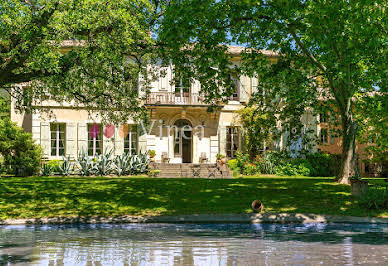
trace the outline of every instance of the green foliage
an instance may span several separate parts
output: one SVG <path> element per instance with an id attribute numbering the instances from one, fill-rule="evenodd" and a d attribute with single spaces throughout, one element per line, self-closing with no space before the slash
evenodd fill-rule
<path id="1" fill-rule="evenodd" d="M 131 156 L 128 152 L 127 154 L 124 154 L 116 156 L 115 161 L 115 170 L 118 176 L 124 175 L 129 173 L 130 171 L 130 160 Z"/>
<path id="2" fill-rule="evenodd" d="M 149 153 L 150 158 L 154 158 L 156 155 L 156 151 L 154 150 L 149 150 L 148 155 Z"/>
<path id="3" fill-rule="evenodd" d="M 357 121 L 360 126 L 360 130 L 358 136 L 359 143 L 367 144 L 366 150 L 372 163 L 377 162 L 379 163 L 388 162 L 388 99 L 386 94 L 380 93 L 381 94 L 376 93 L 372 98 L 359 97 L 356 109 L 357 110 L 356 117 Z"/>
<path id="4" fill-rule="evenodd" d="M 226 0 L 214 1 L 183 0 L 172 2 L 167 10 L 162 25 L 158 29 L 158 36 L 169 48 L 173 64 L 178 65 L 188 73 L 195 73 L 201 83 L 201 89 L 208 97 L 208 101 L 226 99 L 237 87 L 228 83 L 231 72 L 259 78 L 252 99 L 252 107 L 259 110 L 259 115 L 275 116 L 282 124 L 282 131 L 295 128 L 297 132 L 289 137 L 297 138 L 311 133 L 305 131 L 301 122 L 302 115 L 308 111 L 311 116 L 320 111 L 321 107 L 329 110 L 333 116 L 339 118 L 343 141 L 342 172 L 338 174 L 345 183 L 352 174 L 354 161 L 353 143 L 358 130 L 362 125 L 355 117 L 360 99 L 370 102 L 373 95 L 379 94 L 386 103 L 387 87 L 386 61 L 388 62 L 386 24 L 386 4 L 383 0 L 373 1 L 298 1 L 230 1 Z M 240 44 L 247 48 L 241 52 L 240 66 L 228 64 L 227 44 Z M 383 109 L 379 118 L 387 118 L 388 108 Z M 386 119 L 382 119 L 382 126 L 386 128 Z"/>
<path id="5" fill-rule="evenodd" d="M 95 162 L 93 157 L 89 157 L 85 151 L 84 153 L 83 149 L 79 154 L 77 160 L 76 159 L 78 169 L 80 174 L 84 176 L 88 176 L 92 174 L 94 172 L 95 166 L 94 167 Z"/>
<path id="6" fill-rule="evenodd" d="M 112 171 L 113 173 L 113 164 L 114 162 L 112 158 L 113 150 L 110 150 L 109 152 L 99 155 L 96 157 L 97 159 L 96 163 L 94 165 L 95 169 L 95 173 L 102 176 L 109 175 Z"/>
<path id="7" fill-rule="evenodd" d="M 227 163 L 230 169 L 233 170 L 237 168 L 238 166 L 238 160 L 236 159 L 230 159 L 232 160 L 228 160 Z"/>
<path id="8" fill-rule="evenodd" d="M 62 162 L 59 162 L 58 165 L 58 173 L 63 176 L 69 176 L 72 172 L 73 165 L 70 159 L 70 156 L 66 156 L 68 157 L 63 157 L 63 158 Z"/>
<path id="9" fill-rule="evenodd" d="M 10 99 L 9 95 L 5 94 L 6 93 L 2 94 L 1 92 L 1 88 L 0 91 L 0 119 L 5 119 L 10 118 Z"/>
<path id="10" fill-rule="evenodd" d="M 0 88 L 9 89 L 12 84 L 31 82 L 30 87 L 23 90 L 15 86 L 16 108 L 32 110 L 34 99 L 49 98 L 60 102 L 73 100 L 75 104 L 82 104 L 88 109 L 98 109 L 104 118 L 125 121 L 130 113 L 135 118 L 146 114 L 140 104 L 138 87 L 145 88 L 152 78 L 143 79 L 139 84 L 139 75 L 145 76 L 148 71 L 150 76 L 160 74 L 146 66 L 143 62 L 154 62 L 159 48 L 148 34 L 156 25 L 164 11 L 166 1 L 132 0 L 114 0 L 110 1 L 98 0 L 72 0 L 58 1 L 38 0 L 30 1 L 8 0 L 0 2 Z"/>
<path id="11" fill-rule="evenodd" d="M 154 170 L 149 170 L 147 173 L 148 176 L 151 177 L 157 177 L 160 173 L 161 171 L 157 169 L 152 169 Z"/>
<path id="12" fill-rule="evenodd" d="M 359 198 L 359 202 L 360 206 L 369 210 L 388 210 L 388 191 L 387 187 L 375 186 L 370 186 L 367 192 L 362 194 L 360 200 Z"/>
<path id="13" fill-rule="evenodd" d="M 47 162 L 46 161 L 45 165 L 49 165 L 52 169 L 53 173 L 58 173 L 60 172 L 61 164 L 62 166 L 62 161 L 58 160 L 51 160 Z"/>
<path id="14" fill-rule="evenodd" d="M 289 152 L 284 151 L 280 152 L 276 151 L 269 151 L 251 158 L 248 154 L 237 153 L 237 158 L 232 163 L 233 169 L 241 169 L 243 174 L 252 175 L 260 173 L 263 174 L 271 174 L 293 176 L 297 175 L 304 176 L 333 176 L 334 168 L 333 169 L 334 161 L 333 156 L 329 154 L 319 153 L 311 154 L 307 154 L 305 158 L 295 158 L 291 157 Z"/>
<path id="15" fill-rule="evenodd" d="M 53 169 L 51 165 L 47 164 L 43 164 L 43 166 L 41 170 L 41 175 L 44 176 L 48 176 L 52 175 L 53 171 Z"/>
<path id="16" fill-rule="evenodd" d="M 261 152 L 267 148 L 265 147 L 272 147 L 274 138 L 275 139 L 279 137 L 273 132 L 276 132 L 276 117 L 269 112 L 265 106 L 257 106 L 253 104 L 249 106 L 241 109 L 237 111 L 239 118 L 240 123 L 244 129 L 244 145 L 250 155 L 253 156 Z"/>
<path id="17" fill-rule="evenodd" d="M 129 170 L 131 174 L 139 174 L 146 173 L 148 169 L 149 160 L 148 155 L 147 153 L 141 153 L 141 152 L 137 155 L 135 155 L 131 156 L 129 163 Z"/>
<path id="18" fill-rule="evenodd" d="M 218 153 L 216 156 L 217 159 L 219 160 L 225 158 L 225 155 L 223 154 Z"/>
<path id="19" fill-rule="evenodd" d="M 243 167 L 242 170 L 243 168 L 243 173 L 246 175 L 253 175 L 260 174 L 260 166 L 254 163 L 252 163 L 246 162 Z"/>
<path id="20" fill-rule="evenodd" d="M 32 139 L 32 135 L 26 132 L 8 119 L 0 120 L 0 153 L 4 159 L 4 165 L 9 173 L 19 176 L 27 176 L 35 174 L 40 170 L 42 150 Z"/>
<path id="21" fill-rule="evenodd" d="M 311 176 L 333 176 L 337 174 L 339 169 L 335 169 L 336 163 L 333 155 L 320 152 L 316 153 L 307 154 L 306 159 L 309 163 L 310 164 Z"/>
<path id="22" fill-rule="evenodd" d="M 298 163 L 300 164 L 293 162 L 294 163 L 289 162 L 283 165 L 279 165 L 275 167 L 275 172 L 277 175 L 288 176 L 299 176 L 297 175 L 304 176 L 309 176 L 310 174 L 310 169 L 303 164 L 305 163 Z"/>

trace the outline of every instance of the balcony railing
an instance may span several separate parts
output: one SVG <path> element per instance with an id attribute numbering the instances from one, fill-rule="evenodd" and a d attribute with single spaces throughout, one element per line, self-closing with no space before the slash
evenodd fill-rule
<path id="1" fill-rule="evenodd" d="M 195 93 L 183 93 L 163 92 L 152 92 L 148 94 L 146 99 L 145 104 L 154 105 L 209 105 L 209 103 L 205 103 L 205 98 L 203 94 Z"/>

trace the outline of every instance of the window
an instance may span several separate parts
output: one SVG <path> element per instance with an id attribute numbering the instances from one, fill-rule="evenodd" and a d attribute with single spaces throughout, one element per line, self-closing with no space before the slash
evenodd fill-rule
<path id="1" fill-rule="evenodd" d="M 236 153 L 239 149 L 240 151 L 240 143 L 241 145 L 240 138 L 240 131 L 239 127 L 227 127 L 226 142 L 226 153 L 228 158 L 234 158 L 236 157 Z"/>
<path id="2" fill-rule="evenodd" d="M 124 141 L 124 153 L 132 154 L 137 154 L 137 126 L 135 125 L 131 125 L 133 126 L 128 126 L 128 134 L 125 136 Z"/>
<path id="3" fill-rule="evenodd" d="M 322 144 L 327 144 L 328 142 L 328 129 L 324 128 L 326 129 L 321 129 L 320 136 L 320 140 Z"/>
<path id="4" fill-rule="evenodd" d="M 174 76 L 175 92 L 177 94 L 189 93 L 191 85 L 190 78 L 186 77 L 183 75 L 179 73 L 176 73 L 175 78 Z"/>
<path id="5" fill-rule="evenodd" d="M 50 126 L 51 147 L 51 156 L 64 156 L 65 154 L 65 144 L 64 146 L 65 140 L 65 124 L 61 123 L 51 123 Z"/>
<path id="6" fill-rule="evenodd" d="M 239 100 L 239 95 L 240 87 L 241 85 L 239 80 L 238 77 L 236 77 L 232 75 L 230 77 L 233 82 L 234 87 L 235 89 L 233 93 L 230 98 L 230 100 L 237 101 Z"/>
<path id="7" fill-rule="evenodd" d="M 100 124 L 88 124 L 88 155 L 90 156 L 94 156 L 100 154 L 102 154 L 102 142 L 103 136 L 102 138 L 103 131 Z"/>

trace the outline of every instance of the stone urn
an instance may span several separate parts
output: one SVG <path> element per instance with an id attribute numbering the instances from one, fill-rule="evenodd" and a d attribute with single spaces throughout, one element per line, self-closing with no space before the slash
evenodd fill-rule
<path id="1" fill-rule="evenodd" d="M 368 190 L 369 181 L 360 179 L 352 179 L 350 180 L 351 184 L 351 192 L 353 196 L 358 197 L 359 197 L 367 192 Z"/>
<path id="2" fill-rule="evenodd" d="M 253 212 L 258 213 L 263 211 L 264 210 L 264 206 L 262 202 L 259 200 L 254 200 L 251 205 L 251 207 L 253 211 Z"/>

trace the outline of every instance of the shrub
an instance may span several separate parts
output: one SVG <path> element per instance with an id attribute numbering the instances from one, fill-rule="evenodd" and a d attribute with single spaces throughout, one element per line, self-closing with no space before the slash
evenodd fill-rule
<path id="1" fill-rule="evenodd" d="M 149 170 L 147 174 L 149 177 L 157 177 L 160 173 L 161 171 L 157 169 L 153 170 Z"/>
<path id="2" fill-rule="evenodd" d="M 130 171 L 130 161 L 131 155 L 129 154 L 124 154 L 120 155 L 117 155 L 115 159 L 115 170 L 118 176 L 125 175 L 123 174 L 128 174 Z"/>
<path id="3" fill-rule="evenodd" d="M 35 174 L 39 172 L 41 164 L 42 150 L 39 145 L 35 144 L 30 133 L 25 132 L 23 129 L 17 126 L 8 119 L 0 120 L 0 153 L 4 158 L 4 164 L 7 171 L 11 174 L 19 176 L 27 176 Z"/>
<path id="4" fill-rule="evenodd" d="M 112 154 L 112 150 L 110 150 L 110 151 L 104 154 L 99 155 L 96 157 L 97 159 L 96 163 L 94 164 L 95 170 L 95 172 L 99 175 L 103 176 L 108 175 L 112 172 L 113 168 L 113 161 L 111 158 Z"/>
<path id="5" fill-rule="evenodd" d="M 41 175 L 44 176 L 48 176 L 52 175 L 53 171 L 53 170 L 52 166 L 46 163 L 47 164 L 43 164 L 41 171 Z"/>
<path id="6" fill-rule="evenodd" d="M 297 175 L 305 176 L 309 176 L 311 170 L 302 163 L 299 164 L 297 163 L 288 162 L 287 164 L 281 165 L 275 167 L 275 174 L 280 175 L 296 176 Z"/>
<path id="7" fill-rule="evenodd" d="M 232 170 L 236 169 L 238 167 L 238 163 L 237 159 L 230 159 L 232 160 L 228 160 L 227 165 L 228 163 L 229 168 Z"/>
<path id="8" fill-rule="evenodd" d="M 387 188 L 381 187 L 369 187 L 368 191 L 362 195 L 359 201 L 360 206 L 370 210 L 387 210 L 388 208 L 388 192 Z"/>
<path id="9" fill-rule="evenodd" d="M 141 152 L 137 155 L 135 155 L 131 156 L 129 163 L 129 172 L 132 174 L 137 174 L 146 173 L 148 169 L 148 165 L 150 160 L 148 158 L 148 154 L 146 153 L 141 153 Z"/>
<path id="10" fill-rule="evenodd" d="M 257 165 L 253 163 L 246 163 L 244 166 L 243 170 L 244 174 L 248 175 L 252 175 L 259 174 L 260 172 L 260 167 Z"/>
<path id="11" fill-rule="evenodd" d="M 335 165 L 335 161 L 332 155 L 323 153 L 322 152 L 318 152 L 318 153 L 307 154 L 306 156 L 306 160 L 310 163 L 311 166 L 310 171 L 310 175 L 313 176 L 332 176 L 336 174 Z"/>
<path id="12" fill-rule="evenodd" d="M 51 160 L 47 162 L 46 161 L 45 165 L 48 165 L 52 168 L 52 172 L 54 173 L 58 173 L 60 172 L 60 168 L 62 164 L 63 163 L 59 160 Z"/>
<path id="13" fill-rule="evenodd" d="M 94 172 L 94 166 L 95 162 L 93 157 L 89 157 L 84 151 L 81 151 L 76 161 L 77 161 L 78 165 L 77 164 L 79 172 L 79 173 L 84 176 L 88 176 Z"/>

